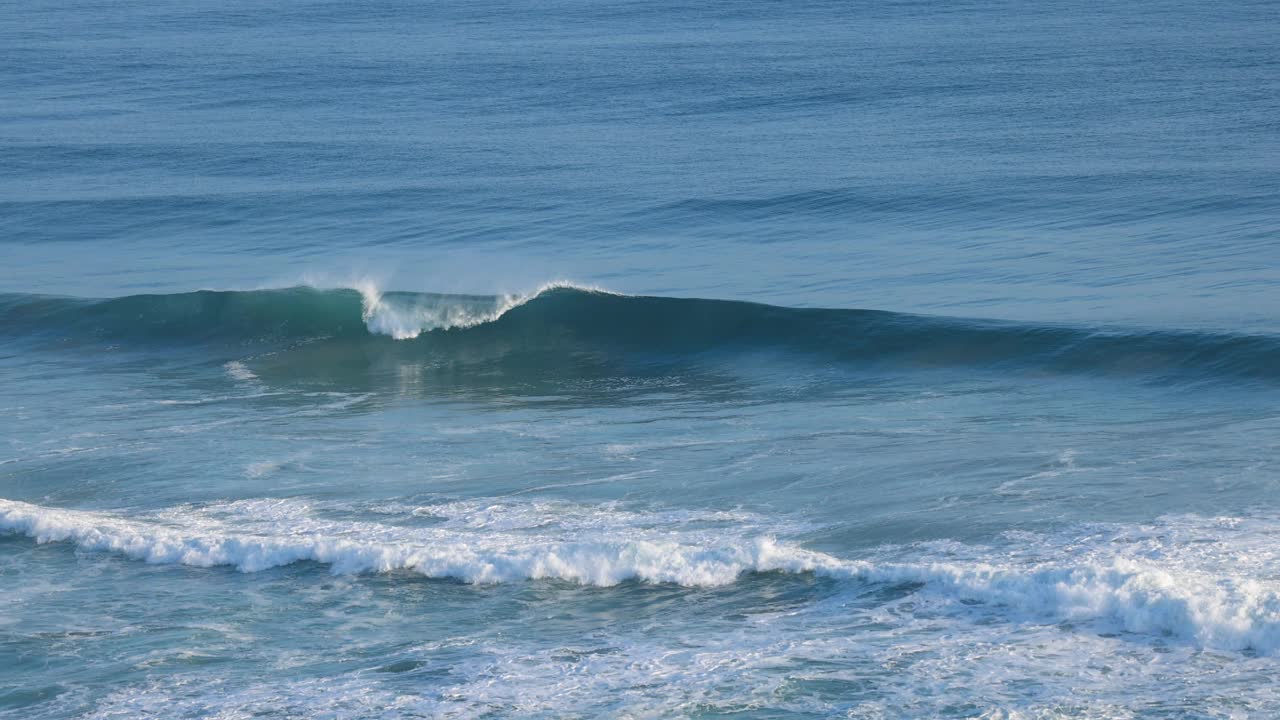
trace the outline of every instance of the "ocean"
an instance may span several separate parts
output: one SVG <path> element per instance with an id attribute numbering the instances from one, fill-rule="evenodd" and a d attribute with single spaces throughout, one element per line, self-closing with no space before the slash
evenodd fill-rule
<path id="1" fill-rule="evenodd" d="M 482 718 L 1276 718 L 1280 712 L 1280 19 L 1275 3 L 894 1 L 524 2 L 36 2 L 0 5 L 0 717 L 17 719 Z"/>

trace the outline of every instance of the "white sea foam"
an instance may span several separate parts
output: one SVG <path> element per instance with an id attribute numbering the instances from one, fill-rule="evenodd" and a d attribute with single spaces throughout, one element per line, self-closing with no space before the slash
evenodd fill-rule
<path id="1" fill-rule="evenodd" d="M 421 506 L 391 504 L 355 511 L 285 500 L 251 500 L 128 514 L 57 509 L 0 499 L 0 528 L 48 542 L 69 541 L 86 550 L 111 551 L 148 562 L 234 567 L 247 573 L 306 560 L 328 565 L 334 574 L 404 571 L 474 583 L 551 579 L 608 587 L 628 580 L 696 586 L 726 585 L 751 572 L 815 573 L 851 582 L 902 587 L 946 612 L 963 615 L 976 607 L 997 610 L 1005 620 L 1032 624 L 1091 623 L 1103 630 L 1172 637 L 1203 647 L 1280 655 L 1280 520 L 1167 518 L 1152 526 L 1092 527 L 1062 535 L 1017 535 L 994 547 L 942 542 L 878 550 L 861 559 L 842 559 L 773 537 L 768 520 L 746 512 L 636 511 L 615 505 L 577 506 L 567 504 L 470 501 Z"/>
<path id="2" fill-rule="evenodd" d="M 230 566 L 249 573 L 305 560 L 327 564 L 335 574 L 404 571 L 474 583 L 494 583 L 525 579 L 556 579 L 607 587 L 629 580 L 708 586 L 729 584 L 744 572 L 780 570 L 796 572 L 812 569 L 826 562 L 824 556 L 762 536 L 717 538 L 717 530 L 659 530 L 654 522 L 608 524 L 594 532 L 552 526 L 530 533 L 527 521 L 515 521 L 520 532 L 508 532 L 480 511 L 475 518 L 422 529 L 382 523 L 326 520 L 297 503 L 252 501 L 196 508 L 184 507 L 138 516 L 48 508 L 0 499 L 0 527 L 46 542 L 67 541 L 87 550 L 115 552 L 151 563 L 172 563 L 203 567 Z"/>
<path id="3" fill-rule="evenodd" d="M 257 376 L 240 361 L 229 361 L 223 366 L 227 373 L 232 379 L 244 382 L 248 382 L 257 380 Z"/>
<path id="4" fill-rule="evenodd" d="M 1170 709 L 1170 686 L 1177 686 L 1176 707 L 1194 708 L 1196 717 L 1271 717 L 1280 704 L 1270 681 L 1275 664 L 1268 658 L 1233 658 L 1185 647 L 1161 648 L 1047 626 L 1033 629 L 852 611 L 840 603 L 817 603 L 799 611 L 788 609 L 752 613 L 740 626 L 699 633 L 679 624 L 666 632 L 623 626 L 556 641 L 530 637 L 539 633 L 476 633 L 474 628 L 411 646 L 398 645 L 394 656 L 371 659 L 368 667 L 322 678 L 219 681 L 227 666 L 219 666 L 113 691 L 88 718 L 244 718 L 270 716 L 368 718 L 620 717 L 629 718 L 701 717 L 709 714 L 786 715 L 875 719 L 952 716 L 1001 720 L 1132 719 L 1136 708 Z M 420 675 L 409 682 L 384 668 L 396 661 Z"/>
<path id="5" fill-rule="evenodd" d="M 286 459 L 274 459 L 251 462 L 245 466 L 244 475 L 249 478 L 259 478 L 273 474 L 290 464 L 291 461 Z"/>
<path id="6" fill-rule="evenodd" d="M 1127 632 L 1176 636 L 1202 646 L 1273 654 L 1280 650 L 1280 584 L 1239 577 L 1205 575 L 1119 557 L 1078 564 L 1050 562 L 1026 567 L 978 563 L 966 564 L 950 562 L 889 565 L 854 563 L 850 575 L 877 583 L 920 583 L 932 594 L 1006 609 L 1012 616 L 1045 621 L 1105 621 Z"/>
<path id="7" fill-rule="evenodd" d="M 411 300 L 390 299 L 374 282 L 363 281 L 352 284 L 352 288 L 361 292 L 364 322 L 371 333 L 387 335 L 400 340 L 416 338 L 423 333 L 435 330 L 471 327 L 496 320 L 511 310 L 524 304 L 546 292 L 558 289 L 573 289 L 599 293 L 616 294 L 598 287 L 563 281 L 547 282 L 529 292 L 499 295 L 489 300 L 440 297 L 431 300 L 423 296 L 416 296 Z"/>

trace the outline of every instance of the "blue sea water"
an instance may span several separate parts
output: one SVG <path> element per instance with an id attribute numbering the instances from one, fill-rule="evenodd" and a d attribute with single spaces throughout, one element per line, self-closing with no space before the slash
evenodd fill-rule
<path id="1" fill-rule="evenodd" d="M 0 2 L 0 718 L 1267 718 L 1280 711 L 1280 50 L 1280 15 L 1274 2 L 705 2 L 120 2 Z"/>

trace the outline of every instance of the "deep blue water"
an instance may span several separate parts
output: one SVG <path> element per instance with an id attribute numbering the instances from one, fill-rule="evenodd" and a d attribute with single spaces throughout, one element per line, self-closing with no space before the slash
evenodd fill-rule
<path id="1" fill-rule="evenodd" d="M 745 718 L 1242 718 L 1280 715 L 1280 321 L 1280 15 L 1274 3 L 701 3 L 0 3 L 0 718 L 740 717 Z"/>

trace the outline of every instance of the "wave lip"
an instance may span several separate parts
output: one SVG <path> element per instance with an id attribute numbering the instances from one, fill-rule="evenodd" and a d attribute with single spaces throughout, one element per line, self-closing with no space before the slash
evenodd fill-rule
<path id="1" fill-rule="evenodd" d="M 1006 549 L 943 542 L 875 551 L 866 559 L 846 560 L 776 539 L 769 521 L 750 515 L 714 513 L 662 514 L 625 512 L 613 507 L 456 503 L 412 509 L 383 507 L 372 512 L 429 520 L 425 527 L 327 518 L 324 511 L 296 501 L 243 501 L 199 507 L 184 506 L 142 515 L 58 509 L 0 499 L 0 530 L 26 535 L 40 542 L 69 542 L 84 550 L 112 552 L 147 562 L 205 567 L 227 566 L 251 573 L 303 561 L 326 564 L 333 574 L 406 572 L 483 584 L 548 579 L 605 587 L 633 581 L 700 587 L 728 585 L 753 572 L 811 573 L 861 585 L 915 586 L 911 591 L 935 610 L 963 618 L 977 607 L 995 609 L 1010 622 L 1048 623 L 1071 622 L 1142 635 L 1169 636 L 1202 647 L 1280 655 L 1280 578 L 1273 565 L 1280 520 L 1171 518 L 1151 527 L 1088 528 L 1059 535 L 1015 537 Z"/>
<path id="2" fill-rule="evenodd" d="M 508 312 L 548 292 L 559 290 L 567 290 L 585 293 L 599 293 L 616 294 L 597 287 L 577 284 L 567 281 L 552 281 L 541 285 L 531 292 L 490 296 L 446 296 L 402 293 L 386 294 L 370 282 L 355 285 L 362 298 L 362 315 L 365 325 L 371 333 L 389 336 L 398 340 L 408 340 L 417 338 L 424 333 L 436 330 L 463 329 L 496 321 Z"/>

